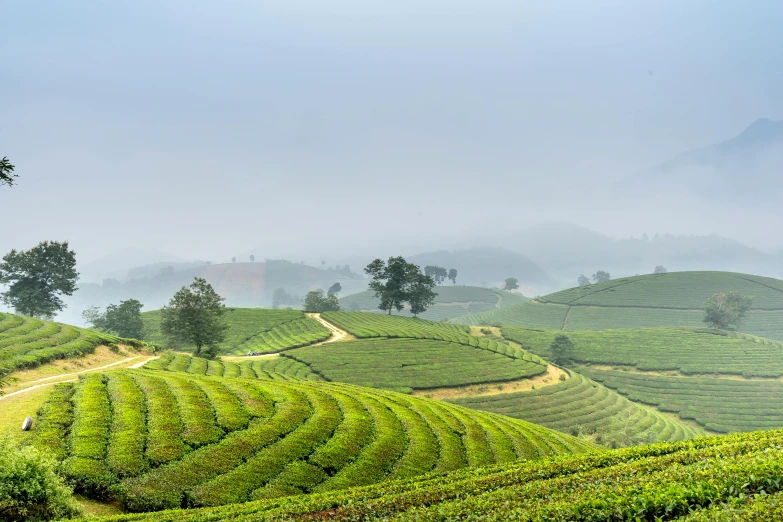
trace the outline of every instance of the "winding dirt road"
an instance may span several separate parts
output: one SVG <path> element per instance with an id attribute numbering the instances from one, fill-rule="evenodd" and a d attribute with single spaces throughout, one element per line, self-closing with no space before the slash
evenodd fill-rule
<path id="1" fill-rule="evenodd" d="M 332 332 L 332 336 L 327 340 L 311 346 L 323 345 L 323 344 L 345 340 L 356 339 L 356 337 L 346 331 L 339 328 L 321 317 L 319 313 L 306 313 L 307 316 L 317 321 Z"/>

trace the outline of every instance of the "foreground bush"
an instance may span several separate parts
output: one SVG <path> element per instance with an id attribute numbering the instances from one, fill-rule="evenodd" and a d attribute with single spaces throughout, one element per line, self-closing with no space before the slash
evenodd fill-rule
<path id="1" fill-rule="evenodd" d="M 18 521 L 34 521 L 75 516 L 81 514 L 81 508 L 71 497 L 72 492 L 56 474 L 54 460 L 40 453 L 34 447 L 15 448 L 6 441 L 0 443 L 0 519 L 7 522 Z"/>

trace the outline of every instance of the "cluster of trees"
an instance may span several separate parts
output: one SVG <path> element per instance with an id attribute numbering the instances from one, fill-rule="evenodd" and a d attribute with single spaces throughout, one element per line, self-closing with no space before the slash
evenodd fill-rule
<path id="1" fill-rule="evenodd" d="M 90 307 L 82 312 L 82 316 L 86 322 L 96 329 L 122 337 L 140 339 L 143 337 L 143 322 L 141 316 L 141 310 L 144 306 L 140 301 L 133 299 L 122 301 L 117 305 L 111 303 L 103 313 L 99 308 L 95 306 Z"/>
<path id="2" fill-rule="evenodd" d="M 337 295 L 342 289 L 340 282 L 336 282 L 330 286 L 327 292 L 324 292 L 322 288 L 308 292 L 303 301 L 303 308 L 305 312 L 314 312 L 339 311 L 340 307 Z"/>
<path id="3" fill-rule="evenodd" d="M 405 303 L 409 304 L 411 313 L 415 316 L 423 312 L 430 306 L 434 304 L 434 300 L 437 295 L 433 290 L 436 284 L 435 280 L 431 276 L 421 272 L 420 266 L 408 262 L 401 256 L 389 258 L 387 263 L 380 259 L 376 259 L 365 267 L 365 273 L 371 277 L 371 281 L 368 286 L 380 300 L 379 308 L 391 314 L 394 309 L 400 311 L 405 307 Z"/>
<path id="4" fill-rule="evenodd" d="M 300 297 L 295 295 L 290 294 L 283 288 L 278 288 L 274 290 L 272 298 L 272 309 L 278 309 L 282 306 L 287 306 L 296 305 L 300 303 Z"/>
<path id="5" fill-rule="evenodd" d="M 611 277 L 609 273 L 603 270 L 599 270 L 592 275 L 592 283 L 600 283 L 610 281 Z M 582 274 L 578 278 L 578 286 L 580 287 L 587 286 L 591 284 L 591 279 Z"/>
<path id="6" fill-rule="evenodd" d="M 458 273 L 457 269 L 452 268 L 448 270 L 443 267 L 429 265 L 425 266 L 424 273 L 425 275 L 431 277 L 439 286 L 445 279 L 450 279 L 455 286 Z"/>

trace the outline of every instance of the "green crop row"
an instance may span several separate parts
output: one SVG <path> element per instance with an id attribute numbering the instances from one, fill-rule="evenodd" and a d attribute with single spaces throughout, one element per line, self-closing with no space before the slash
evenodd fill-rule
<path id="1" fill-rule="evenodd" d="M 201 375 L 230 378 L 255 378 L 267 380 L 324 380 L 321 376 L 316 373 L 307 365 L 285 355 L 255 359 L 249 359 L 236 363 L 218 360 L 207 360 L 173 352 L 167 352 L 159 358 L 151 361 L 145 365 L 145 369 L 188 373 L 196 375 Z"/>
<path id="2" fill-rule="evenodd" d="M 82 493 L 102 499 L 113 493 L 125 510 L 144 511 L 189 506 L 213 505 L 301 493 L 333 490 L 395 478 L 409 478 L 435 470 L 452 470 L 468 465 L 485 465 L 552 454 L 580 452 L 596 449 L 591 443 L 525 423 L 430 400 L 339 383 L 231 379 L 223 380 L 162 371 L 123 370 L 81 379 L 69 400 L 70 387 L 61 387 L 40 412 L 41 435 L 34 440 L 39 447 L 57 447 L 56 434 L 66 434 L 69 443 L 58 456 Z M 56 407 L 70 400 L 74 407 L 73 422 Z M 128 430 L 135 425 L 141 438 L 133 441 Z M 203 434 L 219 433 L 219 437 L 206 443 Z M 207 413 L 198 417 L 196 407 Z"/>

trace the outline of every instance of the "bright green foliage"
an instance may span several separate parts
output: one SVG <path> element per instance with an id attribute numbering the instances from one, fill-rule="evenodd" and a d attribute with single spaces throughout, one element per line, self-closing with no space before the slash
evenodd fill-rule
<path id="1" fill-rule="evenodd" d="M 634 401 L 652 405 L 663 411 L 676 413 L 682 419 L 693 420 L 709 430 L 718 432 L 750 431 L 783 427 L 783 383 L 777 380 L 743 380 L 707 377 L 690 377 L 653 375 L 613 370 L 605 370 L 583 367 L 579 371 Z"/>
<path id="2" fill-rule="evenodd" d="M 367 487 L 291 498 L 284 502 L 268 500 L 186 512 L 178 510 L 145 515 L 116 517 L 112 520 L 172 522 L 247 520 L 269 522 L 282 520 L 383 521 L 428 521 L 459 520 L 547 522 L 556 520 L 594 522 L 650 520 L 681 520 L 689 522 L 757 520 L 780 521 L 783 466 L 783 430 L 702 439 L 581 455 L 567 456 L 456 471 L 446 475 L 416 477 L 405 481 L 386 482 Z"/>
<path id="3" fill-rule="evenodd" d="M 307 347 L 289 351 L 286 355 L 308 365 L 316 372 L 331 381 L 347 382 L 358 385 L 409 392 L 413 389 L 423 389 L 517 380 L 546 372 L 546 365 L 540 361 L 526 360 L 490 350 L 453 342 L 425 339 L 380 339 L 350 341 L 315 347 Z M 489 341 L 482 338 L 470 338 L 478 341 Z"/>
<path id="4" fill-rule="evenodd" d="M 166 461 L 148 459 L 149 470 L 125 479 L 115 473 L 106 477 L 98 466 L 93 470 L 100 475 L 92 477 L 85 466 L 81 482 L 109 479 L 124 508 L 134 512 L 195 505 L 215 505 L 315 491 L 328 491 L 395 478 L 410 478 L 432 471 L 454 470 L 469 464 L 488 464 L 596 449 L 591 443 L 523 422 L 436 401 L 338 383 L 269 381 L 209 378 L 161 371 L 127 370 L 107 373 L 110 394 L 101 375 L 81 380 L 76 386 L 70 449 L 65 465 L 76 459 L 118 454 L 121 447 L 129 449 L 129 441 L 110 433 L 107 412 L 118 412 L 137 398 L 139 389 L 144 394 L 146 431 L 150 435 L 145 458 L 150 456 L 153 443 L 158 452 L 161 441 L 155 441 L 156 429 L 180 425 L 182 430 L 168 429 L 166 437 L 187 449 Z M 199 408 L 207 411 L 225 430 L 218 439 L 204 445 L 193 437 L 193 425 L 205 422 L 195 417 Z M 42 411 L 41 426 L 53 423 L 46 417 L 56 413 L 51 407 Z M 43 448 L 53 443 L 50 439 L 37 438 L 34 444 Z M 171 390 L 170 396 L 160 392 L 160 384 Z M 164 409 L 159 407 L 167 398 L 174 401 Z M 138 386 L 127 386 L 129 377 Z"/>
<path id="5" fill-rule="evenodd" d="M 325 320 L 346 330 L 359 338 L 382 337 L 399 337 L 422 338 L 450 340 L 456 335 L 467 335 L 470 331 L 468 327 L 460 326 L 447 323 L 436 323 L 407 317 L 391 316 L 359 312 L 328 312 L 321 315 Z"/>
<path id="6" fill-rule="evenodd" d="M 75 386 L 71 383 L 62 383 L 54 386 L 47 399 L 37 413 L 41 421 L 36 428 L 35 444 L 60 460 L 64 459 L 68 454 L 68 442 L 67 438 L 68 432 L 73 422 L 73 405 L 71 401 Z"/>
<path id="7" fill-rule="evenodd" d="M 727 292 L 716 293 L 705 302 L 705 313 L 704 322 L 715 328 L 725 329 L 724 330 L 739 326 L 753 303 L 753 297 L 749 297 L 743 296 L 733 291 Z"/>
<path id="8" fill-rule="evenodd" d="M 144 393 L 128 375 L 116 373 L 109 373 L 107 388 L 112 409 L 112 423 L 110 429 L 108 450 L 106 460 L 111 472 L 120 477 L 137 475 L 144 471 L 147 466 L 144 451 L 147 435 L 146 430 Z"/>
<path id="9" fill-rule="evenodd" d="M 701 430 L 688 427 L 650 409 L 638 405 L 626 399 L 617 393 L 578 374 L 571 372 L 571 379 L 535 390 L 495 395 L 453 399 L 453 403 L 476 409 L 498 413 L 569 433 L 597 434 L 599 442 L 612 446 L 639 444 L 647 442 L 684 440 L 701 434 Z"/>
<path id="10" fill-rule="evenodd" d="M 229 327 L 224 341 L 218 344 L 218 354 L 233 355 L 244 355 L 249 352 L 275 353 L 288 349 L 307 345 L 326 340 L 331 336 L 331 332 L 317 321 L 306 317 L 303 312 L 296 310 L 282 310 L 239 308 L 227 308 L 225 318 Z M 142 316 L 145 326 L 145 339 L 162 344 L 167 343 L 160 333 L 161 311 L 144 312 Z M 192 351 L 196 349 L 193 344 L 181 344 L 177 348 Z"/>
<path id="11" fill-rule="evenodd" d="M 580 363 L 633 366 L 642 371 L 660 371 L 675 370 L 688 374 L 730 374 L 748 377 L 783 377 L 783 343 L 750 335 L 708 329 L 686 328 L 651 328 L 569 332 L 569 336 L 576 345 L 569 358 Z M 509 327 L 503 327 L 502 332 L 505 337 L 521 344 L 525 349 L 542 356 L 547 356 L 549 345 L 559 332 Z"/>
<path id="12" fill-rule="evenodd" d="M 509 325 L 556 329 L 562 329 L 566 316 L 569 312 L 569 307 L 560 305 L 543 305 L 532 301 L 528 301 L 506 308 L 453 319 L 451 322 L 469 325 Z"/>
<path id="13" fill-rule="evenodd" d="M 12 307 L 19 313 L 30 317 L 51 318 L 59 311 L 63 310 L 66 306 L 59 297 L 72 295 L 77 289 L 76 284 L 79 275 L 75 268 L 75 252 L 70 250 L 68 242 L 44 241 L 26 251 L 12 250 L 2 258 L 0 265 L 0 284 L 8 285 L 8 289 L 1 294 L 3 302 Z"/>
<path id="14" fill-rule="evenodd" d="M 0 520 L 11 522 L 21 522 L 44 521 L 58 518 L 73 517 L 81 514 L 81 508 L 71 497 L 71 490 L 56 473 L 56 463 L 52 458 L 41 453 L 33 447 L 15 448 L 7 441 L 0 440 Z"/>
<path id="15" fill-rule="evenodd" d="M 225 313 L 224 298 L 220 297 L 205 279 L 196 277 L 191 285 L 183 287 L 175 293 L 167 306 L 162 309 L 161 330 L 163 334 L 176 341 L 189 343 L 195 345 L 195 354 L 200 355 L 203 346 L 209 347 L 211 355 L 215 355 L 218 343 L 222 342 L 225 338 L 228 326 L 224 318 Z"/>
<path id="16" fill-rule="evenodd" d="M 336 293 L 325 293 L 321 288 L 307 293 L 303 302 L 303 308 L 305 312 L 315 312 L 338 311 L 340 308 Z"/>
<path id="17" fill-rule="evenodd" d="M 211 360 L 205 365 L 201 364 L 202 359 L 192 357 L 182 354 L 176 354 L 169 352 L 158 359 L 151 361 L 145 365 L 145 369 L 175 372 L 184 372 L 196 375 L 202 375 L 230 378 L 247 378 L 269 380 L 323 380 L 322 376 L 314 372 L 310 366 L 284 355 L 254 359 L 250 359 L 236 363 L 217 360 Z"/>

